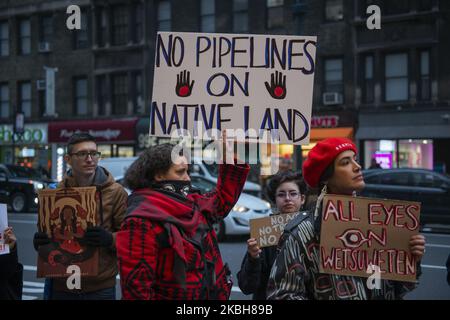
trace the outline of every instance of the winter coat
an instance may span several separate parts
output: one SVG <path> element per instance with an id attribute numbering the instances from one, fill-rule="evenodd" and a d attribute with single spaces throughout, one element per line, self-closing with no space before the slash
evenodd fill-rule
<path id="1" fill-rule="evenodd" d="M 271 246 L 262 248 L 259 258 L 254 259 L 246 253 L 242 262 L 240 271 L 237 273 L 238 283 L 239 287 L 244 294 L 253 294 L 253 300 L 267 300 L 266 292 L 269 276 L 271 269 L 276 257 L 277 247 L 275 246 Z"/>
<path id="2" fill-rule="evenodd" d="M 135 190 L 129 198 L 127 216 L 117 237 L 117 248 L 123 298 L 145 300 L 212 299 L 223 300 L 228 299 L 231 289 L 230 273 L 226 265 L 224 266 L 213 226 L 227 215 L 239 198 L 249 171 L 248 165 L 220 165 L 217 186 L 215 190 L 204 195 L 191 193 L 184 197 L 176 193 L 158 189 L 148 189 Z"/>
<path id="3" fill-rule="evenodd" d="M 12 249 L 9 254 L 0 255 L 0 300 L 22 300 L 23 280 L 23 267 L 18 261 L 17 244 L 13 251 Z"/>
<path id="4" fill-rule="evenodd" d="M 366 284 L 367 278 L 319 273 L 320 261 L 320 230 L 321 214 L 315 220 L 312 213 L 306 213 L 297 217 L 288 223 L 278 244 L 278 254 L 271 271 L 267 289 L 268 299 L 279 300 L 302 300 L 306 299 L 317 300 L 387 300 L 400 299 L 407 293 L 416 287 L 417 283 L 381 280 L 380 289 L 369 290 Z M 420 265 L 418 265 L 417 273 L 420 277 Z"/>
<path id="5" fill-rule="evenodd" d="M 116 232 L 119 230 L 125 216 L 126 210 L 127 194 L 123 187 L 115 181 L 111 174 L 105 169 L 99 166 L 97 168 L 92 186 L 97 187 L 97 192 L 96 196 L 97 202 L 97 220 L 100 226 L 113 233 L 113 246 L 110 248 L 99 247 L 99 262 L 98 275 L 93 277 L 81 277 L 81 292 L 92 292 L 116 286 L 116 277 L 118 273 L 116 252 L 115 247 Z M 58 186 L 59 188 L 78 187 L 75 179 L 70 170 Z M 67 288 L 66 282 L 67 278 L 55 278 L 53 282 L 53 291 L 61 291 L 74 292 Z"/>

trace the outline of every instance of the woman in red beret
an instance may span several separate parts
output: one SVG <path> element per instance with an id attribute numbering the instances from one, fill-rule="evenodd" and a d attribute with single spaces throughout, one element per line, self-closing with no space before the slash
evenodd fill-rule
<path id="1" fill-rule="evenodd" d="M 404 295 L 416 287 L 416 283 L 385 280 L 380 280 L 380 287 L 375 289 L 369 289 L 366 284 L 367 278 L 319 273 L 320 255 L 320 241 L 321 205 L 323 197 L 328 193 L 340 195 L 353 195 L 364 188 L 365 184 L 360 166 L 356 159 L 357 149 L 351 140 L 342 138 L 329 138 L 320 142 L 312 149 L 303 165 L 303 178 L 310 188 L 319 188 L 320 192 L 313 212 L 306 216 L 300 215 L 286 226 L 283 235 L 278 244 L 278 254 L 271 271 L 267 288 L 268 299 L 302 299 L 337 300 L 401 299 Z M 410 250 L 418 261 L 417 274 L 420 275 L 420 260 L 425 250 L 425 238 L 421 235 L 415 235 L 410 240 Z"/>

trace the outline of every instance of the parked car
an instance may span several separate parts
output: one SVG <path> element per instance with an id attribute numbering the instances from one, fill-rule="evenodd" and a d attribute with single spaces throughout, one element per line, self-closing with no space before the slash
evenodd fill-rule
<path id="1" fill-rule="evenodd" d="M 267 216 L 271 213 L 271 206 L 269 202 L 260 199 L 249 194 L 242 192 L 236 204 L 227 216 L 221 223 L 214 225 L 215 230 L 219 241 L 225 240 L 227 236 L 234 235 L 248 235 L 250 232 L 250 225 L 249 223 L 250 219 L 259 218 Z M 190 174 L 192 186 L 198 189 L 203 193 L 209 192 L 216 187 L 216 183 L 211 181 L 205 177 L 197 174 Z M 123 185 L 123 176 L 118 176 L 114 179 L 119 183 Z M 130 195 L 131 191 L 126 188 L 125 189 Z"/>
<path id="2" fill-rule="evenodd" d="M 0 164 L 0 202 L 7 203 L 11 208 L 13 212 L 26 212 L 31 209 L 36 209 L 38 200 L 37 197 L 37 191 L 46 187 L 52 181 L 45 177 L 36 170 L 35 169 L 14 165 L 10 165 Z"/>
<path id="3" fill-rule="evenodd" d="M 430 224 L 450 224 L 450 177 L 430 170 L 420 169 L 403 168 L 401 169 L 376 169 L 363 171 L 364 179 L 366 183 L 366 188 L 361 192 L 361 196 L 380 198 L 414 201 L 421 202 L 421 225 Z"/>
<path id="4" fill-rule="evenodd" d="M 117 157 L 115 158 L 106 158 L 100 160 L 99 165 L 105 168 L 115 177 L 124 176 L 126 171 L 131 164 L 138 158 L 136 157 Z M 190 172 L 201 175 L 211 182 L 216 183 L 218 175 L 218 165 L 205 163 L 205 161 L 195 158 L 194 163 L 190 167 Z M 247 181 L 244 186 L 244 192 L 253 195 L 257 197 L 261 197 L 261 188 L 258 184 L 251 182 Z"/>

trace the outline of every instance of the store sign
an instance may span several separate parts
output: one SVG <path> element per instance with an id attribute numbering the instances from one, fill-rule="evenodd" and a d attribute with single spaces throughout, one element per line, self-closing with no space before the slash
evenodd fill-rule
<path id="1" fill-rule="evenodd" d="M 392 162 L 393 158 L 392 153 L 375 153 L 374 158 L 379 165 L 384 169 L 388 169 L 392 168 Z"/>
<path id="2" fill-rule="evenodd" d="M 329 116 L 313 116 L 311 120 L 311 127 L 314 128 L 334 128 L 339 126 L 339 116 L 335 115 L 331 115 Z"/>
<path id="3" fill-rule="evenodd" d="M 23 135 L 14 134 L 14 140 L 16 144 L 47 144 L 47 124 L 25 124 Z M 13 125 L 0 125 L 0 145 L 9 145 L 13 143 Z"/>

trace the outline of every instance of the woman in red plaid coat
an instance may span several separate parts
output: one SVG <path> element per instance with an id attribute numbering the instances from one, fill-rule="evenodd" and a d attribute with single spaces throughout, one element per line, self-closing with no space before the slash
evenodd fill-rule
<path id="1" fill-rule="evenodd" d="M 241 193 L 249 171 L 249 165 L 224 164 L 219 166 L 219 175 L 216 189 L 202 196 L 191 188 L 187 160 L 184 156 L 176 156 L 178 161 L 171 162 L 172 145 L 164 144 L 147 149 L 130 167 L 125 178 L 126 185 L 134 191 L 128 198 L 128 214 L 117 237 L 117 250 L 121 280 L 122 295 L 124 299 L 197 299 L 211 299 L 224 300 L 229 298 L 232 284 L 229 270 L 222 260 L 218 245 L 217 238 L 212 225 L 225 217 L 236 203 Z"/>

